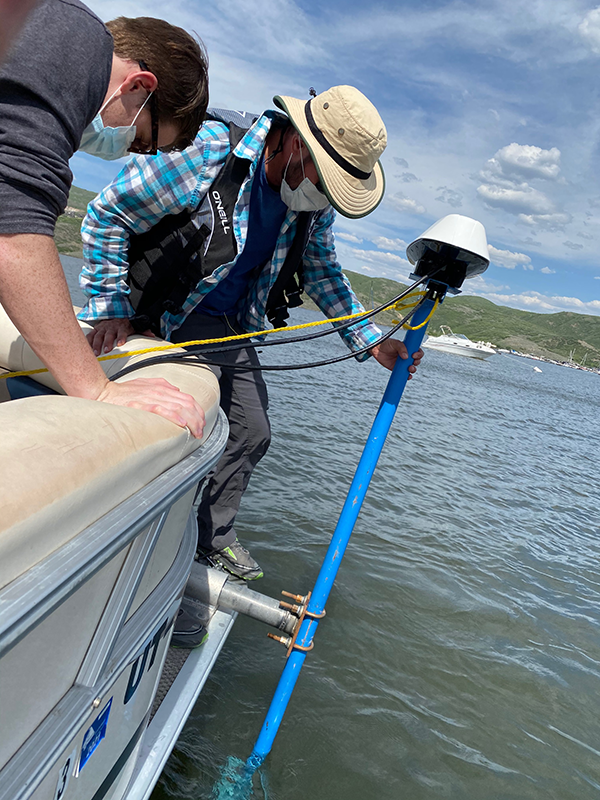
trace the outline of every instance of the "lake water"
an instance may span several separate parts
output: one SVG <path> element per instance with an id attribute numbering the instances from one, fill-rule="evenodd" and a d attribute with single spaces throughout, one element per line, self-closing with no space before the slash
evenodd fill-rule
<path id="1" fill-rule="evenodd" d="M 256 797 L 274 800 L 435 800 L 454 797 L 463 800 L 584 800 L 600 796 L 600 581 L 598 523 L 599 376 L 543 364 L 541 374 L 533 372 L 534 361 L 501 355 L 484 362 L 428 351 L 418 374 L 406 390 L 319 629 L 271 753 L 256 779 Z M 253 477 L 239 516 L 238 533 L 266 571 L 254 588 L 275 596 L 283 589 L 305 594 L 312 587 L 388 377 L 375 362 L 350 362 L 303 372 L 268 374 L 274 443 Z M 245 759 L 251 751 L 284 664 L 285 648 L 266 638 L 266 628 L 250 620 L 239 618 L 151 799 L 208 798 L 228 755 Z M 336 336 L 321 342 L 264 350 L 264 363 L 293 363 L 345 352 Z M 299 310 L 294 316 L 300 322 L 315 316 Z"/>
<path id="2" fill-rule="evenodd" d="M 600 589 L 597 468 L 600 379 L 594 375 L 547 365 L 541 374 L 533 372 L 534 362 L 502 355 L 483 362 L 428 351 L 419 373 L 407 388 L 318 633 L 271 754 L 261 772 L 270 798 L 343 800 L 388 799 L 596 798 L 600 789 Z M 259 589 L 276 596 L 282 588 L 303 594 L 312 587 L 388 376 L 378 364 L 349 362 L 310 371 L 268 375 L 274 436 L 271 449 L 255 473 L 239 517 L 238 534 L 266 570 Z M 239 619 L 152 798 L 207 798 L 226 756 L 248 757 L 284 663 L 284 648 L 267 639 L 262 625 Z M 344 350 L 341 342 L 329 341 L 264 351 L 264 362 L 303 361 Z"/>

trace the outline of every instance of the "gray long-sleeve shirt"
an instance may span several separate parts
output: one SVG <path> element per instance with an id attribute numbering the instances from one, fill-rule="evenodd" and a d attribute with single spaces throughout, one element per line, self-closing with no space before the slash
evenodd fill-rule
<path id="1" fill-rule="evenodd" d="M 65 209 L 72 178 L 68 162 L 77 149 L 83 132 L 97 113 L 107 92 L 112 66 L 113 39 L 100 19 L 78 0 L 43 0 L 31 14 L 24 28 L 0 70 L 0 234 L 28 233 L 53 234 L 57 216 Z"/>

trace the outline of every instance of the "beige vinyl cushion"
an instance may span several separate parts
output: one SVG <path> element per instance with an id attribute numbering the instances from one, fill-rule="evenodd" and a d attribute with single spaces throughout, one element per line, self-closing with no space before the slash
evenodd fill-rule
<path id="1" fill-rule="evenodd" d="M 0 304 L 0 370 L 25 371 L 43 368 L 43 364 L 21 335 L 8 316 L 4 309 Z M 156 352 L 139 356 L 124 356 L 123 358 L 100 361 L 100 365 L 107 376 L 111 377 L 127 366 L 162 355 L 167 353 Z M 162 339 L 134 335 L 129 337 L 125 345 L 113 349 L 109 355 L 139 350 L 166 344 Z M 61 387 L 51 373 L 44 372 L 30 376 L 33 380 L 60 393 L 64 393 Z M 118 380 L 129 380 L 139 377 L 149 377 L 150 375 L 145 369 Z M 79 322 L 85 335 L 94 329 L 85 323 Z M 167 351 L 174 354 L 186 352 L 179 347 Z M 161 372 L 152 372 L 152 377 L 167 377 Z M 173 369 L 167 365 L 162 365 L 161 369 Z M 186 368 L 188 374 L 191 368 Z"/>
<path id="2" fill-rule="evenodd" d="M 209 367 L 196 367 L 174 364 L 147 366 L 122 380 L 130 380 L 136 377 L 162 377 L 196 398 L 207 416 L 203 440 L 194 439 L 188 431 L 153 413 L 84 399 L 61 396 L 42 396 L 0 403 L 0 588 L 24 572 L 201 445 L 213 428 L 219 409 L 219 390 L 217 378 Z M 36 368 L 40 363 L 0 307 L 0 366 L 12 370 Z M 104 362 L 113 373 L 129 360 Z M 134 346 L 141 347 L 155 340 L 132 336 Z M 53 378 L 46 374 L 44 383 L 52 386 Z"/>

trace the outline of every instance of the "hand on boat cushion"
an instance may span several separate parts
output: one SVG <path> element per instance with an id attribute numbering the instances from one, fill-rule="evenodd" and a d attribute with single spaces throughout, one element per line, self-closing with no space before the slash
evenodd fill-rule
<path id="1" fill-rule="evenodd" d="M 386 340 L 379 345 L 375 345 L 370 351 L 371 355 L 383 366 L 390 370 L 394 368 L 397 358 L 408 359 L 408 354 L 404 343 L 394 338 L 391 338 Z M 408 368 L 409 374 L 408 379 L 410 380 L 412 376 L 416 371 L 424 355 L 423 351 L 420 348 L 413 356 L 413 364 Z"/>
<path id="2" fill-rule="evenodd" d="M 115 346 L 121 346 L 126 343 L 128 336 L 133 335 L 135 332 L 130 320 L 126 318 L 113 318 L 100 321 L 94 324 L 94 330 L 87 334 L 88 341 L 93 351 L 96 356 L 110 352 Z M 140 335 L 156 338 L 152 331 L 147 330 Z"/>
<path id="3" fill-rule="evenodd" d="M 163 378 L 139 378 L 120 382 L 108 382 L 95 400 L 147 411 L 160 415 L 181 427 L 187 427 L 196 438 L 200 438 L 204 429 L 205 419 L 204 411 L 192 396 L 183 392 Z"/>
<path id="4" fill-rule="evenodd" d="M 187 427 L 196 438 L 201 438 L 205 423 L 204 411 L 192 396 L 183 392 L 163 378 L 139 378 L 118 383 L 109 382 L 96 399 L 104 402 L 141 409 L 160 415 L 182 427 Z M 135 331 L 128 318 L 114 318 L 97 322 L 92 330 L 86 337 L 96 356 L 109 352 L 116 346 L 122 346 Z M 149 329 L 141 335 L 157 338 Z"/>

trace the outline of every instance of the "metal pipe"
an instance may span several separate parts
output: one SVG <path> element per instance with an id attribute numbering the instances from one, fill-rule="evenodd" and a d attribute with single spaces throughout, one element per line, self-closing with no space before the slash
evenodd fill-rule
<path id="1" fill-rule="evenodd" d="M 185 594 L 192 597 L 208 606 L 217 608 L 219 603 L 219 599 L 223 586 L 227 582 L 228 578 L 226 573 L 219 570 L 207 567 L 207 566 L 194 561 L 186 587 Z"/>
<path id="2" fill-rule="evenodd" d="M 231 582 L 226 574 L 216 569 L 195 562 L 192 567 L 191 574 L 186 587 L 186 595 L 194 598 L 207 605 L 217 608 L 235 611 L 260 621 L 272 627 L 285 632 L 291 634 L 298 619 L 288 611 L 280 607 L 278 600 L 259 593 L 249 589 L 245 583 L 240 584 Z"/>
<path id="3" fill-rule="evenodd" d="M 234 584 L 226 583 L 223 587 L 219 600 L 219 607 L 230 609 L 251 617 L 280 630 L 291 634 L 298 619 L 285 609 L 280 608 L 279 603 L 276 599 L 263 595 L 247 588 L 241 588 Z"/>
<path id="4" fill-rule="evenodd" d="M 404 341 L 410 357 L 405 360 L 398 358 L 391 375 L 365 446 L 329 547 L 314 587 L 308 607 L 308 612 L 318 615 L 323 611 L 334 581 L 392 421 L 409 376 L 408 368 L 413 363 L 411 354 L 419 349 L 426 331 L 427 324 L 418 330 L 409 330 Z M 260 766 L 270 751 L 306 656 L 306 649 L 311 646 L 319 621 L 307 617 L 302 623 L 296 644 L 302 647 L 303 651 L 294 649 L 288 658 L 255 746 L 246 764 L 247 771 L 252 773 Z M 414 325 L 419 325 L 425 321 L 435 305 L 429 294 L 410 321 Z"/>

